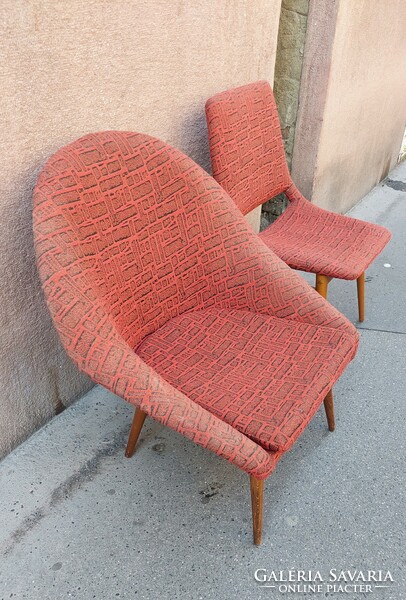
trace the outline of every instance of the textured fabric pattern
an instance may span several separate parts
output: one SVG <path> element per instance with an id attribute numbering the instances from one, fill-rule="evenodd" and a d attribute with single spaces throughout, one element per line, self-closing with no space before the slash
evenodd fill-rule
<path id="1" fill-rule="evenodd" d="M 206 111 L 213 176 L 228 193 L 244 215 L 288 188 L 290 184 L 290 177 L 286 162 L 278 116 L 271 87 L 266 81 L 254 83 L 217 94 L 206 102 Z"/>
<path id="2" fill-rule="evenodd" d="M 290 203 L 282 215 L 259 235 L 263 242 L 292 268 L 338 278 L 352 280 L 358 278 L 367 268 L 390 240 L 391 235 L 386 228 L 349 217 L 324 210 L 309 202 L 305 198 L 301 197 Z"/>
<path id="3" fill-rule="evenodd" d="M 283 191 L 291 202 L 286 211 L 260 235 L 262 240 L 292 268 L 344 279 L 355 279 L 362 274 L 390 240 L 391 234 L 386 228 L 334 213 L 315 206 L 303 197 L 292 182 L 287 168 L 276 105 L 270 85 L 264 80 L 217 94 L 206 102 L 206 110 L 213 175 L 229 194 L 244 215 Z"/>
<path id="4" fill-rule="evenodd" d="M 353 339 L 341 330 L 321 327 L 244 311 L 210 310 L 189 312 L 173 319 L 143 341 L 136 353 L 170 383 L 207 410 L 249 437 L 267 450 L 284 451 L 289 449 L 309 422 L 339 374 L 344 370 L 353 353 Z"/>
<path id="5" fill-rule="evenodd" d="M 49 159 L 40 176 L 34 194 L 34 229 L 38 266 L 46 298 L 58 332 L 67 351 L 76 364 L 94 380 L 141 409 L 154 418 L 259 478 L 268 477 L 281 453 L 270 452 L 183 393 L 181 386 L 170 383 L 135 352 L 141 343 L 172 320 L 190 311 L 213 309 L 241 310 L 277 317 L 288 324 L 292 321 L 338 330 L 352 341 L 347 360 L 355 354 L 358 342 L 357 332 L 349 322 L 268 249 L 252 231 L 230 198 L 218 184 L 189 158 L 156 138 L 130 132 L 104 132 L 88 135 L 65 147 Z M 338 368 L 331 381 L 340 375 Z"/>

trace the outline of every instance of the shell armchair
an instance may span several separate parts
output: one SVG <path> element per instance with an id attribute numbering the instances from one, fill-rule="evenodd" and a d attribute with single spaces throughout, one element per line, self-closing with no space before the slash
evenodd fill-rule
<path id="1" fill-rule="evenodd" d="M 316 290 L 326 299 L 328 284 L 332 278 L 357 280 L 359 321 L 364 321 L 364 295 L 365 271 L 391 238 L 391 234 L 386 228 L 325 210 L 313 204 L 304 198 L 291 179 L 286 162 L 277 110 L 272 90 L 268 82 L 260 81 L 217 94 L 206 102 L 206 111 L 213 176 L 230 195 L 243 214 L 284 192 L 290 202 L 282 215 L 259 235 L 264 243 L 292 268 L 316 274 Z"/>
<path id="2" fill-rule="evenodd" d="M 189 158 L 163 142 L 139 133 L 113 131 L 86 135 L 52 155 L 40 175 L 34 194 L 34 230 L 38 267 L 49 309 L 65 349 L 81 371 L 136 407 L 125 455 L 131 456 L 144 421 L 147 415 L 227 460 L 250 475 L 255 543 L 261 543 L 263 482 L 272 473 L 281 455 L 292 446 L 324 400 L 330 430 L 334 429 L 332 386 L 356 353 L 358 337 L 354 327 L 282 261 L 253 232 L 226 192 Z"/>

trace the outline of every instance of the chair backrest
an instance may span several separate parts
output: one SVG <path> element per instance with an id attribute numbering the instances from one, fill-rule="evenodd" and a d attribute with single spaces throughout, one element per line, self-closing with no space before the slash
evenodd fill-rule
<path id="1" fill-rule="evenodd" d="M 244 215 L 288 188 L 291 182 L 284 151 L 277 109 L 272 90 L 268 82 L 260 81 L 220 93 L 207 100 L 206 111 L 213 176 L 217 181 L 229 194 Z"/>
<path id="2" fill-rule="evenodd" d="M 101 306 L 125 341 L 133 348 L 147 335 L 178 314 L 203 305 L 210 295 L 210 273 L 219 273 L 224 265 L 225 240 L 229 241 L 238 226 L 239 214 L 230 198 L 214 180 L 189 158 L 162 141 L 139 133 L 112 131 L 87 135 L 63 148 L 50 158 L 40 175 L 34 194 L 34 232 L 39 271 L 50 308 L 60 334 L 65 325 L 71 331 L 84 315 L 80 295 Z"/>

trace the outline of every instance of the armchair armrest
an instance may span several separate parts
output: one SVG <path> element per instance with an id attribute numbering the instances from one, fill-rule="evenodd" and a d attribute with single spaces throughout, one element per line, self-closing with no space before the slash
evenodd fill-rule
<path id="1" fill-rule="evenodd" d="M 258 478 L 266 478 L 275 467 L 278 457 L 276 453 L 268 452 L 253 441 L 194 402 L 163 379 L 136 354 L 124 341 L 106 315 L 101 318 L 103 307 L 95 309 L 98 314 L 96 330 L 90 315 L 81 323 L 79 336 L 69 328 L 57 321 L 58 330 L 64 345 L 75 364 L 95 381 L 140 409 L 159 422 L 167 426 L 232 463 L 241 469 Z"/>
<path id="2" fill-rule="evenodd" d="M 257 312 L 321 326 L 344 330 L 358 344 L 358 334 L 356 329 L 346 318 L 307 283 L 301 275 L 287 266 L 276 254 L 272 252 L 252 230 L 235 207 L 230 198 L 228 210 L 238 222 L 238 235 L 233 236 L 231 245 L 224 249 L 226 264 L 224 273 L 225 291 L 216 294 L 212 301 L 219 306 Z"/>

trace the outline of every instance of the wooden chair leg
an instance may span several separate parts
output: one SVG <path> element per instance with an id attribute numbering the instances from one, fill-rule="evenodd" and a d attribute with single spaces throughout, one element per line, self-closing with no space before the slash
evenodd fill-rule
<path id="1" fill-rule="evenodd" d="M 328 426 L 329 431 L 333 432 L 335 429 L 334 405 L 333 398 L 333 394 L 332 390 L 330 390 L 324 400 L 324 405 L 327 418 Z"/>
<path id="2" fill-rule="evenodd" d="M 364 320 L 365 295 L 365 272 L 358 277 L 357 282 L 358 307 L 359 317 L 359 322 L 363 322 Z"/>
<path id="3" fill-rule="evenodd" d="M 323 298 L 327 299 L 328 285 L 328 284 L 331 279 L 331 278 L 324 275 L 318 274 L 316 274 L 316 285 L 315 289 Z"/>
<path id="4" fill-rule="evenodd" d="M 255 545 L 260 545 L 262 537 L 263 515 L 263 505 L 264 485 L 264 481 L 251 476 L 250 477 L 250 486 L 251 492 L 252 512 L 253 534 L 253 540 Z"/>
<path id="5" fill-rule="evenodd" d="M 138 408 L 136 408 L 128 440 L 127 446 L 125 452 L 125 456 L 129 459 L 134 453 L 136 444 L 140 433 L 144 423 L 147 414 Z"/>

